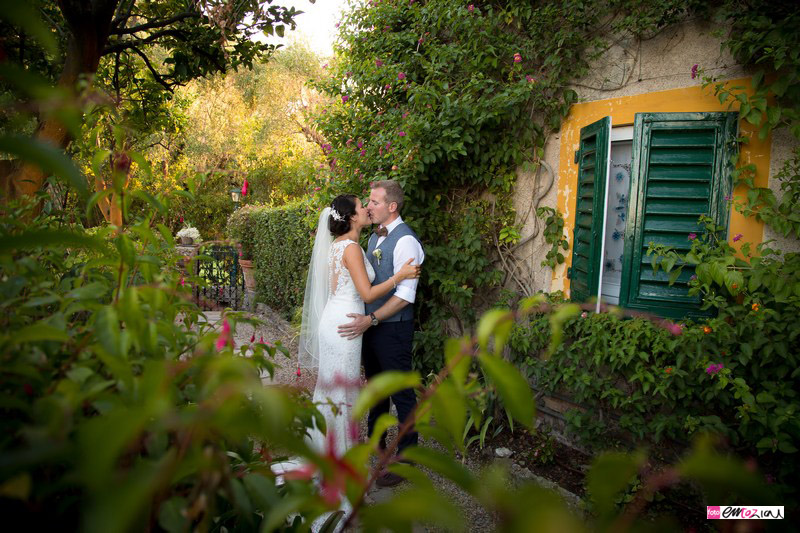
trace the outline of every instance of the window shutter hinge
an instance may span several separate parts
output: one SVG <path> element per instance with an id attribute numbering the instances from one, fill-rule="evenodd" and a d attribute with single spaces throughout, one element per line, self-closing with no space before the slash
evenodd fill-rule
<path id="1" fill-rule="evenodd" d="M 567 279 L 571 279 L 572 269 L 572 267 L 568 267 L 567 270 Z"/>
<path id="2" fill-rule="evenodd" d="M 577 164 L 578 164 L 579 160 L 579 150 L 576 150 L 574 153 L 574 163 Z"/>

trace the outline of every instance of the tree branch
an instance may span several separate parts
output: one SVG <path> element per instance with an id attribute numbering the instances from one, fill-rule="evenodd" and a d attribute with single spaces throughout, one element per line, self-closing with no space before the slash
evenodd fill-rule
<path id="1" fill-rule="evenodd" d="M 198 18 L 202 15 L 197 12 L 185 12 L 166 19 L 153 21 L 128 28 L 120 28 L 111 30 L 111 34 L 118 35 L 131 34 L 156 28 L 162 28 L 170 25 L 176 22 L 190 18 Z"/>
<path id="2" fill-rule="evenodd" d="M 173 89 L 158 73 L 154 68 L 145 54 L 136 47 L 130 47 L 135 52 L 141 57 L 152 74 L 157 82 L 162 85 L 165 89 L 171 93 L 173 93 Z"/>
<path id="3" fill-rule="evenodd" d="M 103 51 L 103 55 L 120 51 L 130 48 L 134 49 L 142 45 L 148 44 L 164 36 L 171 36 L 186 41 L 186 34 L 180 30 L 174 29 L 169 29 L 154 33 L 146 38 L 140 39 L 121 41 L 105 47 Z"/>

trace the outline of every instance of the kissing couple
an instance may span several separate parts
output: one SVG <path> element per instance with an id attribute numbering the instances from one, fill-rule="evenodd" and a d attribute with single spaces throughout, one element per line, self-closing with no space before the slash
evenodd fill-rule
<path id="1" fill-rule="evenodd" d="M 413 306 L 424 253 L 418 237 L 399 215 L 404 201 L 402 187 L 393 180 L 372 182 L 370 196 L 366 206 L 354 195 L 339 195 L 320 214 L 306 285 L 299 348 L 299 363 L 302 367 L 319 370 L 313 400 L 326 420 L 327 438 L 317 429 L 311 431 L 311 444 L 320 452 L 327 449 L 340 456 L 357 443 L 359 423 L 350 417 L 359 392 L 362 363 L 368 380 L 385 370 L 411 371 L 411 363 L 414 319 Z M 368 430 L 371 437 L 380 414 L 390 412 L 390 401 L 396 406 L 400 423 L 405 421 L 416 405 L 414 389 L 405 389 L 377 404 L 368 414 Z M 383 471 L 375 483 L 379 486 L 393 486 L 404 480 L 396 474 Z M 404 435 L 398 444 L 398 456 L 406 448 L 418 442 L 418 434 L 412 430 Z M 373 223 L 378 229 L 370 236 L 366 253 L 358 243 L 361 231 Z M 380 437 L 380 449 L 386 450 L 386 433 Z"/>

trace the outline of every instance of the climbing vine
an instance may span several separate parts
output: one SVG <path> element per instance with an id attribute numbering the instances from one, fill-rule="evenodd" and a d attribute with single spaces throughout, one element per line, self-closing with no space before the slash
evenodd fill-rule
<path id="1" fill-rule="evenodd" d="M 334 99 L 334 105 L 308 111 L 316 133 L 323 137 L 328 163 L 318 172 L 316 198 L 321 205 L 340 192 L 367 192 L 369 181 L 392 178 L 401 182 L 408 198 L 402 214 L 426 244 L 426 267 L 417 312 L 421 323 L 417 354 L 418 365 L 429 370 L 439 365 L 440 344 L 446 334 L 459 334 L 475 319 L 477 311 L 491 304 L 497 286 L 508 282 L 521 294 L 530 293 L 534 281 L 517 256 L 527 239 L 518 238 L 518 230 L 534 215 L 544 194 L 534 194 L 533 205 L 513 207 L 512 198 L 519 168 L 534 176 L 534 191 L 548 191 L 553 177 L 542 161 L 547 138 L 557 130 L 578 95 L 569 85 L 587 73 L 591 61 L 601 55 L 615 38 L 651 33 L 687 15 L 687 3 L 672 0 L 647 4 L 617 0 L 565 0 L 537 3 L 519 0 L 484 2 L 376 0 L 358 2 L 339 24 L 338 60 L 326 66 L 327 76 L 312 82 L 314 87 Z M 558 251 L 549 260 L 558 261 Z"/>

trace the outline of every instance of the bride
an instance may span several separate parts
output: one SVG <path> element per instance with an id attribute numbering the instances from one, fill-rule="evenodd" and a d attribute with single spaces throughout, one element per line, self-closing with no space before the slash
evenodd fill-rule
<path id="1" fill-rule="evenodd" d="M 358 421 L 351 421 L 351 411 L 359 393 L 362 336 L 349 340 L 340 336 L 336 328 L 345 321 L 348 313 L 364 314 L 364 302 L 369 303 L 389 293 L 401 280 L 419 277 L 420 266 L 411 264 L 412 258 L 388 280 L 375 286 L 371 285 L 375 273 L 358 241 L 362 229 L 371 223 L 366 209 L 355 195 L 341 195 L 336 197 L 320 216 L 308 274 L 304 302 L 299 347 L 299 363 L 302 368 L 319 369 L 313 400 L 325 418 L 328 438 L 315 428 L 311 433 L 311 445 L 320 453 L 326 452 L 341 456 L 356 443 L 358 432 Z"/>

